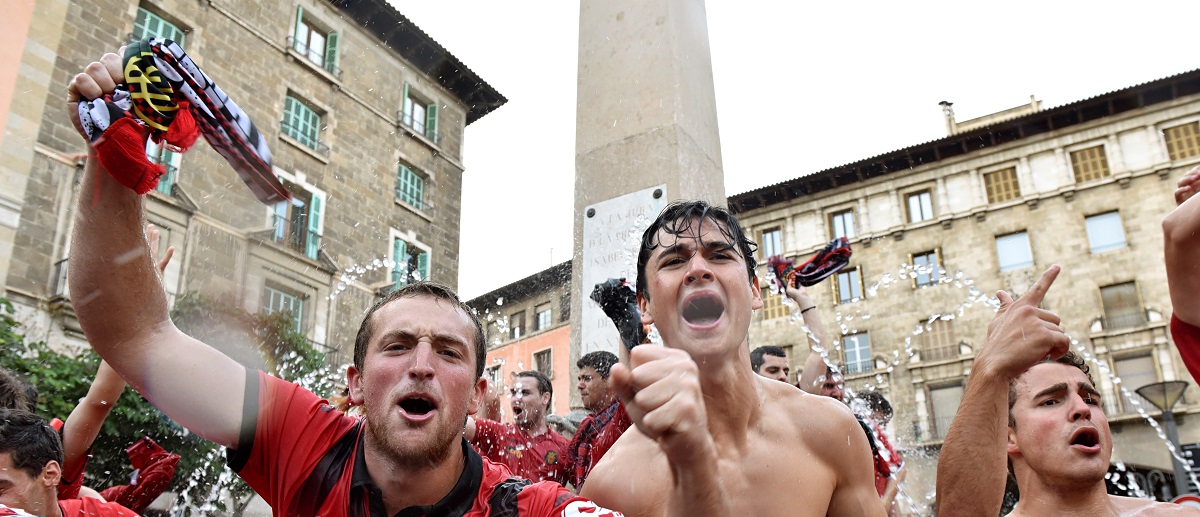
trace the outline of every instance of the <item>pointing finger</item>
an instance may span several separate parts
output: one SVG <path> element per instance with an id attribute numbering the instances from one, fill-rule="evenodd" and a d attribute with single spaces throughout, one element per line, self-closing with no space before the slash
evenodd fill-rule
<path id="1" fill-rule="evenodd" d="M 1038 307 L 1042 302 L 1048 290 L 1062 269 L 1056 264 L 1045 271 L 1041 277 L 1019 301 Z"/>

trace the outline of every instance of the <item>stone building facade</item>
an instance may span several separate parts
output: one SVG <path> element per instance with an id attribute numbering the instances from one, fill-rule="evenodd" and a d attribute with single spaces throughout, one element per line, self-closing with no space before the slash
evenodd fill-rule
<path id="1" fill-rule="evenodd" d="M 780 253 L 804 261 L 833 237 L 847 236 L 855 252 L 846 270 L 810 290 L 833 334 L 827 345 L 831 358 L 844 368 L 850 389 L 879 389 L 897 410 L 891 427 L 910 464 L 907 493 L 921 506 L 932 486 L 938 451 L 995 308 L 985 301 L 1000 289 L 1023 294 L 1049 265 L 1058 264 L 1064 269 L 1043 304 L 1060 315 L 1069 334 L 1096 360 L 1092 367 L 1114 435 L 1114 460 L 1147 471 L 1172 472 L 1167 449 L 1137 408 L 1119 392 L 1164 380 L 1191 380 L 1170 339 L 1168 324 L 1171 308 L 1163 263 L 1161 220 L 1175 205 L 1172 194 L 1177 180 L 1200 160 L 1200 71 L 1194 71 L 1045 110 L 1035 101 L 1007 118 L 976 128 L 951 127 L 951 136 L 729 197 L 729 203 L 766 255 Z M 766 306 L 757 314 L 751 330 L 751 347 L 769 344 L 786 348 L 796 377 L 810 352 L 792 308 L 764 289 Z M 1193 384 L 1177 409 L 1181 444 L 1200 439 L 1200 393 Z M 1164 482 L 1141 478 L 1141 487 L 1161 495 Z"/>
<path id="2" fill-rule="evenodd" d="M 148 220 L 162 230 L 164 243 L 178 250 L 163 280 L 172 296 L 193 290 L 254 312 L 292 311 L 297 327 L 335 362 L 347 362 L 362 314 L 379 296 L 398 284 L 421 278 L 457 285 L 464 127 L 505 103 L 507 99 L 384 0 L 301 0 L 294 2 L 210 0 L 36 0 L 22 51 L 3 64 L 19 63 L 18 72 L 0 75 L 20 96 L 9 101 L 0 178 L 6 186 L 0 200 L 0 273 L 4 296 L 15 303 L 31 337 L 69 348 L 84 344 L 69 303 L 65 262 L 70 253 L 70 231 L 78 192 L 84 146 L 63 112 L 62 87 L 89 62 L 133 39 L 152 36 L 174 39 L 253 120 L 272 148 L 274 169 L 296 199 L 270 207 L 258 202 L 226 163 L 204 142 L 182 156 L 149 145 L 146 153 L 169 168 L 157 190 L 147 194 Z"/>
<path id="3" fill-rule="evenodd" d="M 570 284 L 572 264 L 567 261 L 467 301 L 484 323 L 488 348 L 485 372 L 490 385 L 511 387 L 513 374 L 527 370 L 540 371 L 550 378 L 554 391 L 551 413 L 564 417 L 571 409 L 571 395 L 576 382 L 571 377 L 570 346 L 570 319 L 571 299 Z M 508 404 L 501 404 L 506 421 L 511 421 L 511 410 Z"/>

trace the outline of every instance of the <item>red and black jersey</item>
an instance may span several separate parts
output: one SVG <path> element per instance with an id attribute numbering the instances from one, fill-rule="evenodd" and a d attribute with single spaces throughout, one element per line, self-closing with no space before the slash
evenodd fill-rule
<path id="1" fill-rule="evenodd" d="M 541 435 L 532 436 L 515 424 L 506 424 L 484 419 L 476 419 L 476 433 L 470 443 L 482 455 L 495 462 L 504 464 L 514 475 L 533 481 L 553 481 L 565 486 L 569 481 L 570 466 L 567 457 L 569 442 L 565 437 L 549 429 Z"/>
<path id="2" fill-rule="evenodd" d="M 364 458 L 365 427 L 362 419 L 346 416 L 322 399 L 301 387 L 260 372 L 248 372 L 242 429 L 237 450 L 229 450 L 227 462 L 273 509 L 273 515 L 292 517 L 387 517 L 381 492 L 368 474 Z M 478 517 L 492 516 L 565 517 L 580 515 L 620 515 L 597 507 L 555 483 L 530 481 L 511 476 L 507 468 L 482 458 L 464 440 L 460 443 L 467 461 L 457 484 L 435 505 L 405 508 L 396 517 L 435 515 Z"/>

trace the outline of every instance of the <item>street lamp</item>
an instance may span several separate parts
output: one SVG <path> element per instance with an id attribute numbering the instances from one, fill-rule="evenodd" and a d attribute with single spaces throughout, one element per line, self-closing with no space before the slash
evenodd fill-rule
<path id="1" fill-rule="evenodd" d="M 1176 457 L 1182 454 L 1178 438 L 1174 416 L 1172 410 L 1184 393 L 1188 386 L 1187 381 L 1165 381 L 1145 385 L 1135 390 L 1141 397 L 1149 402 L 1162 412 L 1164 425 L 1168 439 L 1177 452 L 1171 456 L 1174 472 L 1176 496 L 1189 493 L 1187 478 L 1188 471 Z"/>

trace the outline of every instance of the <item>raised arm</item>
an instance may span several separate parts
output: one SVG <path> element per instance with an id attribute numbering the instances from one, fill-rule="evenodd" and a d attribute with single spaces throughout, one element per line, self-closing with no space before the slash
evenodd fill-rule
<path id="1" fill-rule="evenodd" d="M 820 315 L 820 311 L 803 286 L 796 286 L 785 289 L 785 294 L 797 304 L 797 308 L 801 313 L 804 323 L 808 328 L 806 335 L 809 344 L 810 353 L 804 364 L 798 384 L 803 391 L 813 394 L 817 394 L 819 390 L 821 377 L 826 373 L 826 364 L 820 354 L 813 350 L 813 346 L 819 346 L 825 349 L 830 349 L 829 334 Z"/>
<path id="2" fill-rule="evenodd" d="M 957 412 L 946 437 L 938 463 L 936 504 L 939 515 L 998 515 L 1002 505 L 1007 473 L 1008 389 L 1010 381 L 1046 356 L 1059 357 L 1069 349 L 1069 339 L 1061 329 L 1059 316 L 1038 307 L 1059 272 L 1059 267 L 1055 265 L 1045 272 L 1029 291 L 1016 302 L 1004 291 L 999 292 L 1001 307 L 988 328 L 986 341 L 975 359 Z"/>
<path id="3" fill-rule="evenodd" d="M 69 273 L 72 303 L 89 343 L 128 383 L 169 416 L 201 436 L 225 446 L 236 447 L 241 423 L 246 371 L 238 362 L 179 331 L 169 318 L 167 298 L 149 254 L 143 230 L 143 201 L 131 190 L 116 182 L 100 165 L 89 142 L 89 156 L 83 177 L 80 200 L 74 227 Z M 77 112 L 78 100 L 99 98 L 123 81 L 121 56 L 108 53 L 72 79 L 68 89 L 67 112 L 77 130 L 84 136 Z"/>
<path id="4" fill-rule="evenodd" d="M 1180 180 L 1174 195 L 1178 205 L 1163 221 L 1166 269 L 1169 289 L 1174 315 L 1180 320 L 1193 326 L 1200 326 L 1200 300 L 1196 295 L 1200 290 L 1200 196 L 1195 196 L 1200 189 L 1200 165 L 1188 171 Z"/>

